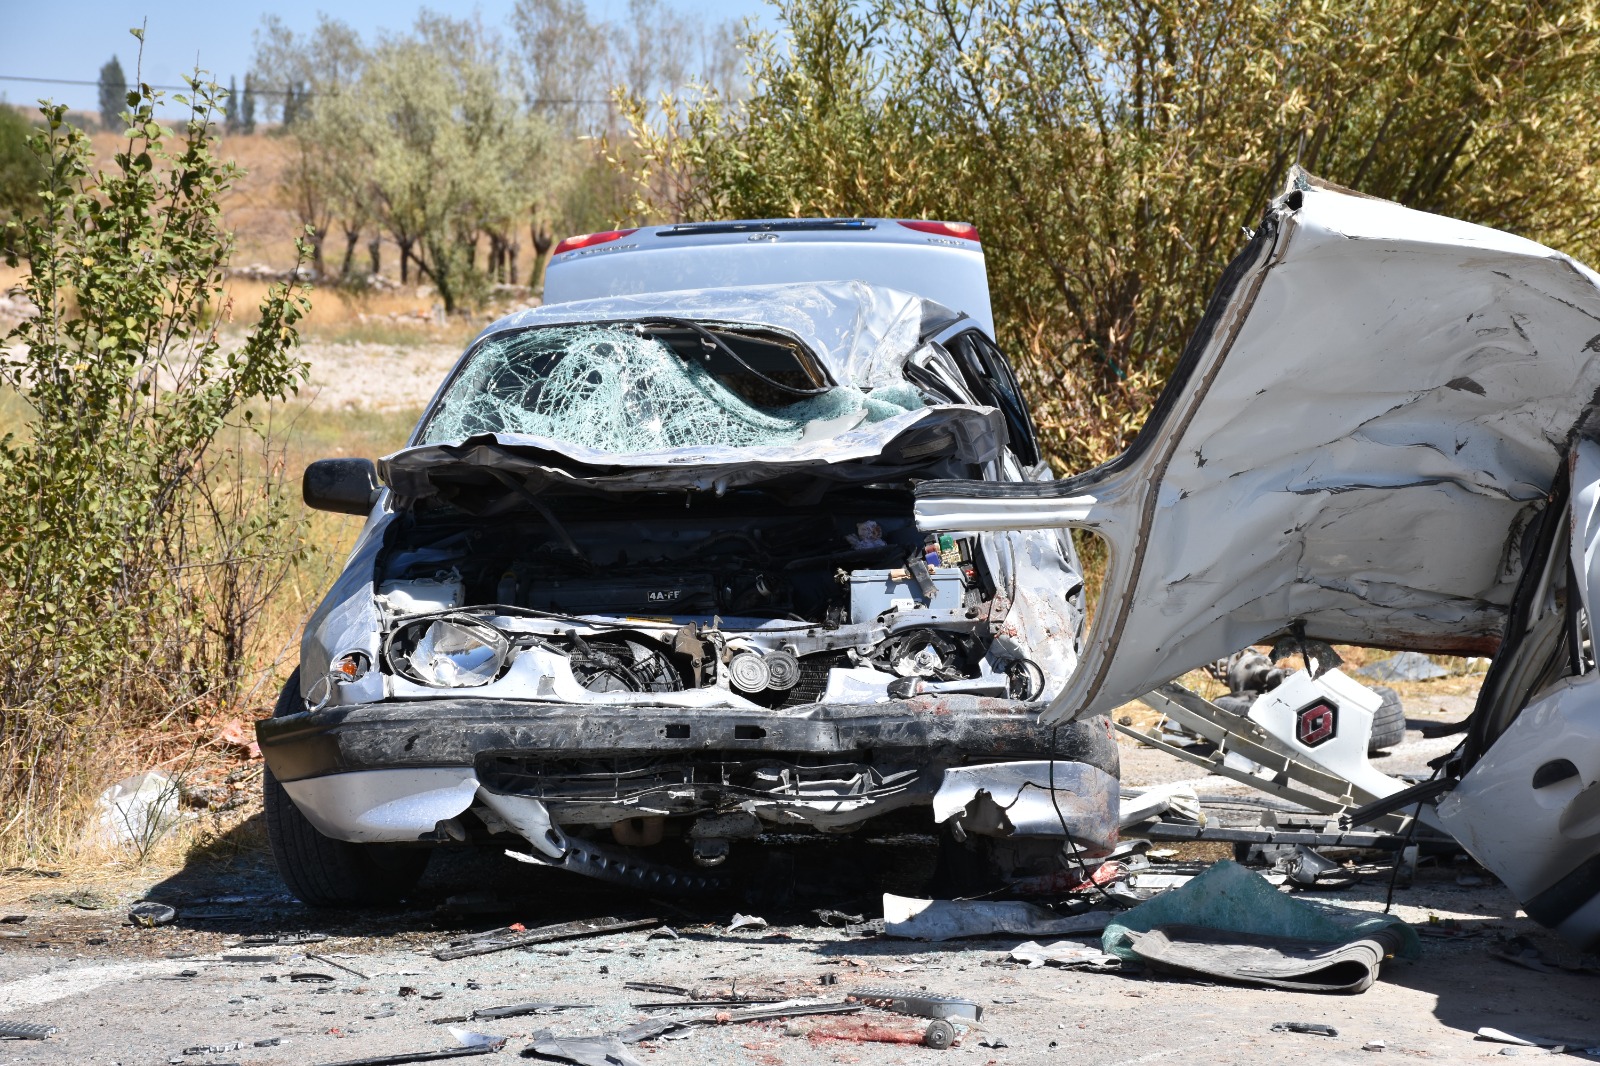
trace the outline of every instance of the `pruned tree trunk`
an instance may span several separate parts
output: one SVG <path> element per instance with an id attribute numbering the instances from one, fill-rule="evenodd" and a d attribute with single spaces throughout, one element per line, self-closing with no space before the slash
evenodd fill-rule
<path id="1" fill-rule="evenodd" d="M 536 293 L 542 293 L 545 269 L 547 265 L 547 254 L 554 245 L 554 235 L 542 222 L 536 221 L 529 226 L 535 258 L 530 270 L 529 287 Z"/>
<path id="2" fill-rule="evenodd" d="M 340 274 L 341 278 L 349 278 L 351 271 L 355 251 L 360 239 L 360 226 L 343 225 L 346 244 Z"/>
<path id="3" fill-rule="evenodd" d="M 381 272 L 380 266 L 381 236 L 375 236 L 368 241 L 367 247 L 370 263 L 370 274 L 377 277 Z"/>

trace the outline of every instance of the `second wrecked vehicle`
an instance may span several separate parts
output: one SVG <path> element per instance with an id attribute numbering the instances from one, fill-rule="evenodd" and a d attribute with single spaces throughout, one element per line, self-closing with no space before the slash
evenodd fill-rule
<path id="1" fill-rule="evenodd" d="M 1117 752 L 1104 717 L 1052 728 L 1037 719 L 1074 671 L 1083 622 L 1082 577 L 1066 532 L 919 533 L 912 515 L 916 481 L 958 478 L 1024 483 L 1048 478 L 1014 374 L 993 340 L 982 254 L 971 227 L 875 220 L 802 220 L 672 227 L 586 236 L 557 250 L 546 306 L 495 322 L 470 347 L 424 414 L 407 447 L 379 462 L 328 460 L 306 470 L 307 503 L 368 516 L 346 568 L 306 628 L 299 672 L 258 734 L 267 765 L 266 818 L 287 884 L 308 904 L 339 904 L 398 897 L 416 881 L 432 844 L 472 840 L 512 846 L 530 861 L 656 888 L 699 887 L 735 844 L 769 830 L 850 833 L 900 811 L 1005 877 L 1049 875 L 1116 843 Z"/>

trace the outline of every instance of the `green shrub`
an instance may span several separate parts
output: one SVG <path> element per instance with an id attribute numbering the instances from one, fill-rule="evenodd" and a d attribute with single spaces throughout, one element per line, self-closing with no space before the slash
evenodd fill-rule
<path id="1" fill-rule="evenodd" d="M 0 440 L 0 630 L 7 638 L 0 664 L 0 836 L 9 850 L 36 850 L 56 840 L 107 767 L 102 757 L 128 730 L 229 701 L 236 691 L 252 621 L 296 546 L 280 476 L 263 478 L 252 456 L 270 446 L 250 408 L 296 390 L 306 370 L 294 353 L 297 321 L 309 307 L 303 288 L 278 285 L 265 297 L 241 343 L 225 349 L 214 323 L 233 314 L 222 280 L 232 241 L 221 228 L 220 201 L 239 173 L 215 157 L 210 125 L 219 114 L 215 87 L 191 79 L 192 95 L 173 98 L 189 110 L 179 135 L 154 118 L 160 95 L 143 86 L 127 94 L 126 138 L 107 169 L 95 169 L 85 133 L 67 123 L 63 106 L 42 107 L 43 128 L 32 143 L 45 172 L 36 214 L 7 226 L 9 264 L 27 266 L 22 288 L 40 311 L 9 332 L 0 380 L 26 403 L 24 427 Z"/>
<path id="2" fill-rule="evenodd" d="M 683 94 L 661 113 L 648 101 L 633 101 L 634 151 L 619 153 L 638 180 L 641 217 L 683 219 L 813 214 L 940 218 L 975 222 L 983 236 L 1001 339 L 1022 363 L 1048 444 L 1061 466 L 1079 469 L 1124 447 L 1197 320 L 1221 270 L 1296 162 L 1321 176 L 1367 193 L 1529 235 L 1581 257 L 1600 253 L 1600 215 L 1590 195 L 1600 154 L 1600 4 L 1595 0 L 1485 0 L 1418 5 L 1396 0 L 977 0 L 777 0 L 778 33 L 751 37 L 749 97 Z"/>

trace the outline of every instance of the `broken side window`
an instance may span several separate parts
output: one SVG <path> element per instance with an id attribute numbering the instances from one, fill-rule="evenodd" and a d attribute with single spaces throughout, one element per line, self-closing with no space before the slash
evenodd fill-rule
<path id="1" fill-rule="evenodd" d="M 864 391 L 848 386 L 830 387 L 810 355 L 788 338 L 702 329 L 675 322 L 664 325 L 603 324 L 540 327 L 491 337 L 478 346 L 449 384 L 420 435 L 419 444 L 439 443 L 492 432 L 539 436 L 612 453 L 627 454 L 696 446 L 749 447 L 819 439 L 925 405 L 921 394 L 909 384 Z"/>

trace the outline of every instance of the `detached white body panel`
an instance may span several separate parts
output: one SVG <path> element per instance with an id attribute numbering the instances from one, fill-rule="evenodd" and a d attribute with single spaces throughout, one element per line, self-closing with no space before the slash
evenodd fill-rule
<path id="1" fill-rule="evenodd" d="M 1446 770 L 1460 782 L 1432 816 L 1514 891 L 1532 916 L 1584 945 L 1600 942 L 1600 682 L 1592 623 L 1600 590 L 1600 276 L 1532 241 L 1337 190 L 1297 172 L 1246 249 L 1232 263 L 1146 427 L 1128 452 L 1092 471 L 1052 484 L 1013 486 L 931 481 L 918 487 L 917 521 L 925 530 L 1080 527 L 1106 539 L 1111 560 L 1081 665 L 1042 716 L 1048 723 L 1107 712 L 1236 649 L 1285 636 L 1428 652 L 1496 656 L 1465 739 Z M 1364 729 L 1320 740 L 1306 755 L 1363 791 L 1382 797 L 1399 786 L 1366 764 Z M 1289 682 L 1251 708 L 1250 717 L 1281 739 L 1331 723 L 1308 713 Z M 1353 692 L 1338 711 L 1370 729 L 1370 712 Z"/>
<path id="2" fill-rule="evenodd" d="M 1017 487 L 934 481 L 920 486 L 917 516 L 922 528 L 972 530 L 1064 526 L 1089 528 L 1108 540 L 1111 558 L 1101 603 L 1079 670 L 1045 714 L 1046 722 L 1108 711 L 1191 669 L 1303 623 L 1307 635 L 1329 641 L 1464 654 L 1493 653 L 1520 570 L 1519 535 L 1544 505 L 1573 433 L 1600 386 L 1600 278 L 1568 258 L 1525 239 L 1325 188 L 1306 187 L 1282 197 L 1250 247 L 1236 260 L 1151 419 L 1129 452 L 1088 473 L 1046 485 Z"/>

